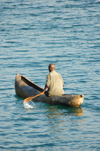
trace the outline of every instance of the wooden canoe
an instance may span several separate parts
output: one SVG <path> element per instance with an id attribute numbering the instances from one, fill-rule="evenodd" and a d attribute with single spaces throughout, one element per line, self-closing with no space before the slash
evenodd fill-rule
<path id="1" fill-rule="evenodd" d="M 61 96 L 58 96 L 48 97 L 44 94 L 45 95 L 41 95 L 33 99 L 33 101 L 37 102 L 41 102 L 48 103 L 52 105 L 61 105 L 65 106 L 78 107 L 83 103 L 84 95 L 75 95 L 65 94 Z M 27 78 L 19 74 L 17 74 L 15 78 L 15 91 L 17 95 L 23 98 L 28 98 L 26 97 L 34 96 L 38 94 L 43 91 L 43 89 L 31 81 Z"/>

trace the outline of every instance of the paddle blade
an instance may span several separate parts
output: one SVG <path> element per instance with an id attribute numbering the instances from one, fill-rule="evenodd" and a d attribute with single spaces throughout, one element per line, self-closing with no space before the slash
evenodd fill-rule
<path id="1" fill-rule="evenodd" d="M 27 103 L 31 101 L 33 98 L 34 97 L 29 97 L 25 99 L 24 99 L 23 103 L 27 102 Z"/>
<path id="2" fill-rule="evenodd" d="M 28 102 L 26 103 L 30 102 L 33 98 L 37 98 L 36 97 L 44 94 L 44 92 L 43 92 L 39 94 L 38 94 L 33 97 L 29 97 L 25 99 L 24 99 L 23 103 Z"/>

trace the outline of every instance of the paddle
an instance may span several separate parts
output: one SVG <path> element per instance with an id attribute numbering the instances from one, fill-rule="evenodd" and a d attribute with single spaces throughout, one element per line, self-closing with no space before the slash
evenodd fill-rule
<path id="1" fill-rule="evenodd" d="M 24 99 L 23 103 L 27 102 L 27 103 L 31 101 L 32 99 L 36 97 L 44 94 L 42 91 L 41 93 L 32 97 L 27 97 L 29 98 Z"/>

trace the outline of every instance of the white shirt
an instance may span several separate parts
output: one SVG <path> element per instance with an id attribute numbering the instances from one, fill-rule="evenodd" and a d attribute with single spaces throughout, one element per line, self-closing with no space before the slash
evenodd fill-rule
<path id="1" fill-rule="evenodd" d="M 54 70 L 53 71 L 49 73 L 47 77 L 46 84 L 48 88 L 48 96 L 56 96 L 54 95 L 59 96 L 63 94 L 64 94 L 63 86 L 64 84 L 63 80 L 60 74 L 58 73 Z"/>

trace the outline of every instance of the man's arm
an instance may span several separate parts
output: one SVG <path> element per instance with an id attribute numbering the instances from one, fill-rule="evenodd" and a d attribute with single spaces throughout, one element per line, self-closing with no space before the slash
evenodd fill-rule
<path id="1" fill-rule="evenodd" d="M 44 94 L 46 90 L 48 87 L 49 86 L 45 85 L 44 90 L 40 93 L 43 94 Z"/>

